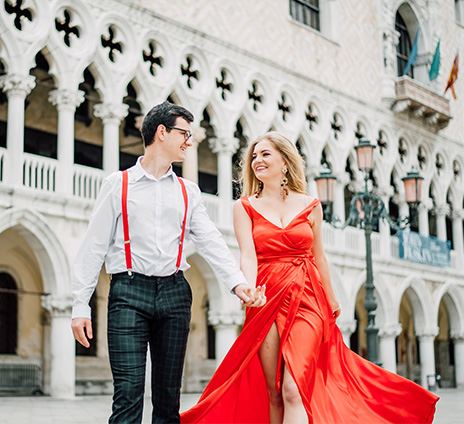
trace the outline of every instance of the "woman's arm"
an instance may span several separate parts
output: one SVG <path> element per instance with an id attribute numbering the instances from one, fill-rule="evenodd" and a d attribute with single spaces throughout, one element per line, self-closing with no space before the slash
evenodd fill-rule
<path id="1" fill-rule="evenodd" d="M 237 239 L 240 251 L 240 268 L 248 282 L 248 283 L 254 287 L 256 286 L 257 270 L 257 260 L 254 242 L 252 235 L 252 223 L 250 218 L 246 212 L 240 200 L 235 202 L 233 209 L 233 218 L 235 235 Z"/>
<path id="2" fill-rule="evenodd" d="M 265 291 L 265 287 L 256 287 L 257 271 L 257 260 L 254 242 L 252 235 L 252 223 L 250 218 L 246 212 L 240 200 L 239 200 L 234 203 L 233 212 L 234 229 L 240 251 L 240 266 L 241 270 L 251 287 L 247 293 L 252 300 L 245 305 L 254 307 L 263 306 L 266 302 Z"/>
<path id="3" fill-rule="evenodd" d="M 313 242 L 313 247 L 312 249 L 315 261 L 323 284 L 325 288 L 335 316 L 336 318 L 340 313 L 340 306 L 332 286 L 330 277 L 329 268 L 323 246 L 322 233 L 322 229 L 323 213 L 321 204 L 318 204 L 313 210 L 309 217 L 314 237 Z"/>

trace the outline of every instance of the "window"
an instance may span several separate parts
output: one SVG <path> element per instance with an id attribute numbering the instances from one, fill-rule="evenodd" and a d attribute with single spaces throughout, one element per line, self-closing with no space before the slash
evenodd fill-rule
<path id="1" fill-rule="evenodd" d="M 290 14 L 293 19 L 303 24 L 311 27 L 319 31 L 320 31 L 320 11 L 319 0 L 290 0 Z"/>
<path id="2" fill-rule="evenodd" d="M 0 275 L 0 335 L 0 354 L 16 354 L 17 344 L 18 316 L 18 303 L 17 286 L 13 278 L 7 273 L 2 272 Z"/>
<path id="3" fill-rule="evenodd" d="M 398 43 L 397 48 L 397 72 L 398 76 L 403 76 L 403 71 L 408 61 L 412 46 L 411 39 L 406 24 L 398 11 L 397 11 L 395 23 L 395 27 L 396 31 L 400 34 Z M 411 66 L 410 70 L 408 74 L 411 78 L 414 78 L 414 66 Z"/>

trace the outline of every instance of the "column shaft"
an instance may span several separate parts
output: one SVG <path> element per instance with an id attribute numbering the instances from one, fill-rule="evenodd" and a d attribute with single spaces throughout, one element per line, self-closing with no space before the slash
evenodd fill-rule
<path id="1" fill-rule="evenodd" d="M 464 338 L 454 338 L 454 348 L 455 366 L 455 370 L 456 382 L 457 386 L 464 386 Z"/>
<path id="2" fill-rule="evenodd" d="M 423 387 L 427 388 L 427 375 L 435 375 L 435 367 L 434 344 L 435 335 L 424 335 L 419 337 L 419 346 L 421 362 L 421 383 Z"/>
<path id="3" fill-rule="evenodd" d="M 237 325 L 233 324 L 219 324 L 215 326 L 216 342 L 215 348 L 216 352 L 216 361 L 218 365 L 219 365 L 235 341 L 237 336 Z"/>
<path id="4" fill-rule="evenodd" d="M 383 368 L 396 373 L 396 363 L 395 340 L 395 336 L 389 334 L 387 335 L 381 335 L 379 343 L 380 355 L 380 361 L 382 364 Z"/>

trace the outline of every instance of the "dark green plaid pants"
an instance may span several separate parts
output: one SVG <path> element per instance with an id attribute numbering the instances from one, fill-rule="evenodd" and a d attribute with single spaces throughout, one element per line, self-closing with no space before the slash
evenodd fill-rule
<path id="1" fill-rule="evenodd" d="M 191 314 L 192 291 L 182 272 L 173 275 L 166 277 L 149 277 L 135 273 L 131 278 L 126 274 L 116 274 L 112 276 L 108 305 L 108 338 L 109 356 L 113 377 L 114 389 L 112 413 L 108 423 L 115 424 L 142 423 L 147 345 L 149 346 L 152 360 L 152 402 L 153 406 L 152 423 L 179 423 L 180 388 Z"/>

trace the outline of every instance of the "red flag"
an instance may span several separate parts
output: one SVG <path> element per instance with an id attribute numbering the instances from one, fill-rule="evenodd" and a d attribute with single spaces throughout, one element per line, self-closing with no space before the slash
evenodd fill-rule
<path id="1" fill-rule="evenodd" d="M 457 99 L 455 90 L 454 85 L 458 77 L 459 67 L 459 56 L 457 53 L 454 59 L 453 64 L 453 65 L 451 69 L 446 88 L 445 89 L 444 93 L 446 93 L 448 89 L 450 89 L 453 97 L 455 99 Z"/>

